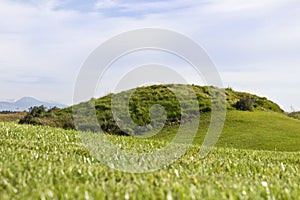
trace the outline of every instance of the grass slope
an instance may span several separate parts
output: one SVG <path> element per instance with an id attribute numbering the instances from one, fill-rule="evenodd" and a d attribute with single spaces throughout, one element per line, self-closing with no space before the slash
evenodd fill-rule
<path id="1" fill-rule="evenodd" d="M 235 111 L 229 111 L 227 114 L 223 130 L 216 146 L 223 147 L 232 147 L 242 149 L 249 149 L 279 151 L 300 151 L 300 121 L 289 117 L 283 114 L 269 111 L 270 112 L 260 111 L 255 112 Z M 200 127 L 193 144 L 201 144 L 207 131 L 208 124 L 210 119 L 209 115 L 202 115 L 202 124 L 200 121 Z M 178 126 L 164 128 L 160 133 L 153 137 L 155 139 L 161 139 L 169 141 L 174 137 L 178 130 Z M 186 130 L 189 131 L 187 126 Z"/>
<path id="2" fill-rule="evenodd" d="M 152 173 L 134 174 L 116 171 L 102 165 L 92 158 L 80 142 L 75 131 L 70 131 L 54 128 L 0 122 L 0 196 L 2 200 L 11 199 L 300 199 L 300 153 L 276 152 L 248 150 L 238 150 L 230 148 L 216 148 L 204 159 L 198 159 L 199 146 L 195 145 L 180 159 L 168 167 Z M 106 135 L 111 139 L 130 149 L 134 146 L 141 146 L 145 151 L 165 145 L 165 141 L 149 140 L 120 136 Z"/>

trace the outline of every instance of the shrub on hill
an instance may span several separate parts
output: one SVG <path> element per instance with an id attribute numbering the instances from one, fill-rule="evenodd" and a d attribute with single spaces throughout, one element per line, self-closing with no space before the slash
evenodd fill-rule
<path id="1" fill-rule="evenodd" d="M 254 101 L 251 97 L 247 96 L 248 97 L 244 97 L 240 99 L 239 100 L 234 106 L 237 110 L 248 111 L 253 111 L 253 105 Z"/>
<path id="2" fill-rule="evenodd" d="M 40 118 L 44 116 L 46 112 L 46 108 L 42 105 L 41 106 L 37 106 L 33 107 L 30 108 L 28 114 L 18 122 L 21 124 L 39 124 L 37 120 L 37 118 Z"/>

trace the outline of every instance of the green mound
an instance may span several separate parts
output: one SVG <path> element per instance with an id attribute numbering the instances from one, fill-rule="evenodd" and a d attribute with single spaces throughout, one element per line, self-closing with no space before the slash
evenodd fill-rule
<path id="1" fill-rule="evenodd" d="M 97 120 L 100 125 L 102 130 L 110 134 L 125 135 L 140 134 L 155 129 L 155 124 L 164 123 L 164 126 L 175 126 L 181 123 L 187 122 L 198 116 L 199 113 L 209 113 L 212 109 L 212 103 L 215 103 L 216 109 L 226 107 L 228 111 L 239 110 L 247 110 L 255 112 L 260 111 L 271 111 L 279 113 L 283 113 L 282 109 L 275 103 L 263 97 L 241 92 L 237 92 L 229 88 L 224 90 L 214 87 L 190 85 L 172 84 L 167 85 L 157 85 L 141 87 L 116 94 L 110 94 L 98 99 L 93 98 L 89 101 L 60 110 L 56 109 L 47 112 L 41 115 L 30 116 L 20 122 L 22 123 L 35 124 L 54 126 L 65 128 L 76 128 L 72 120 L 73 115 L 72 111 L 76 110 L 75 114 L 80 119 L 76 124 L 80 130 L 84 130 L 97 131 L 99 128 L 94 121 L 90 114 L 96 110 Z M 126 128 L 120 129 L 120 123 L 116 122 L 117 118 L 112 115 L 112 99 L 117 100 L 117 113 L 120 113 L 120 118 L 124 117 L 127 105 L 123 103 L 128 101 L 130 118 L 135 124 L 125 123 Z M 152 113 L 157 116 L 164 116 L 164 111 L 167 116 L 163 119 L 158 117 L 155 121 L 151 121 L 151 107 L 158 104 L 162 106 L 164 110 L 158 109 Z M 223 105 L 218 102 L 220 98 L 226 98 L 226 105 Z"/>

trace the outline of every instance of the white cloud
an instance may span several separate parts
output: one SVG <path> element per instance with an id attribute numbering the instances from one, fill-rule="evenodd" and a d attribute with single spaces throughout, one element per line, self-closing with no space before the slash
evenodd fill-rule
<path id="1" fill-rule="evenodd" d="M 118 8 L 120 6 L 116 1 L 112 0 L 99 0 L 101 1 L 97 1 L 95 4 L 95 8 L 98 9 L 103 9 Z"/>
<path id="2" fill-rule="evenodd" d="M 279 6 L 286 3 L 286 1 L 284 0 L 263 0 L 265 1 L 257 0 L 244 1 L 236 0 L 212 0 L 214 1 L 210 1 L 210 5 L 206 8 L 216 12 L 232 12 L 236 11 L 240 12 L 251 11 L 251 10 L 260 11 L 260 9 L 264 9 L 264 10 L 268 9 L 272 9 L 274 7 Z M 253 13 L 256 14 L 258 13 Z"/>
<path id="3" fill-rule="evenodd" d="M 152 13 L 162 13 L 171 12 L 175 11 L 189 8 L 201 5 L 206 4 L 206 1 L 200 2 L 202 1 L 185 0 L 187 1 L 177 0 L 169 0 L 161 1 L 157 0 L 153 1 L 138 1 L 132 0 L 134 1 L 116 0 L 98 0 L 95 5 L 95 8 L 99 10 L 108 10 L 108 12 L 113 10 L 113 11 L 118 14 L 115 15 L 128 14 L 132 13 L 131 14 L 139 16 L 144 15 L 148 15 Z"/>

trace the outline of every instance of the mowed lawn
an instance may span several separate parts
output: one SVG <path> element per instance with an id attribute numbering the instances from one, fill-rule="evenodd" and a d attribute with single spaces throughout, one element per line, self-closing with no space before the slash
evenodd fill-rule
<path id="1" fill-rule="evenodd" d="M 198 152 L 200 148 L 197 144 L 193 145 L 183 157 L 164 169 L 150 173 L 135 174 L 117 171 L 103 165 L 98 161 L 92 158 L 79 139 L 76 131 L 70 131 L 54 128 L 16 124 L 11 122 L 0 122 L 0 199 L 130 199 L 300 199 L 300 152 L 267 151 L 259 150 L 236 149 L 229 147 L 217 147 L 204 159 L 199 158 Z M 165 145 L 165 141 L 116 136 L 107 136 L 110 140 L 114 140 L 129 149 L 134 146 L 143 147 L 147 150 Z M 243 117 L 237 118 L 235 123 L 241 123 L 234 126 L 225 125 L 224 133 L 218 145 L 227 144 L 235 147 L 244 142 L 235 140 L 239 136 L 229 137 L 230 131 L 239 130 L 245 130 L 241 135 L 247 135 L 246 124 L 244 120 L 248 119 L 247 113 L 243 113 Z M 256 137 L 271 133 L 272 129 L 268 126 L 263 133 L 257 133 L 253 131 L 262 131 L 263 123 L 256 127 L 251 127 L 254 141 L 259 142 L 269 137 Z M 293 135 L 293 124 L 287 123 L 286 128 L 290 127 L 285 133 Z M 273 124 L 276 134 L 276 120 Z M 228 117 L 235 119 L 229 113 Z M 259 115 L 254 120 L 259 120 Z M 283 116 L 278 116 L 279 121 Z M 270 143 L 273 149 L 274 144 Z M 269 146 L 264 143 L 264 147 Z"/>

